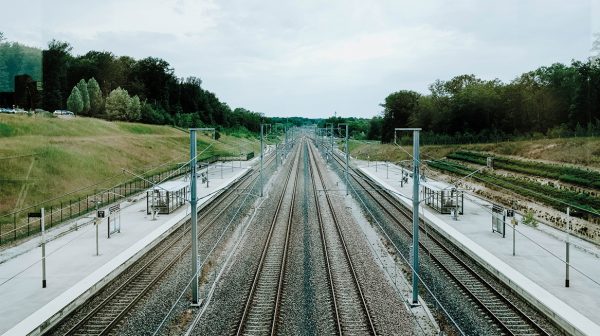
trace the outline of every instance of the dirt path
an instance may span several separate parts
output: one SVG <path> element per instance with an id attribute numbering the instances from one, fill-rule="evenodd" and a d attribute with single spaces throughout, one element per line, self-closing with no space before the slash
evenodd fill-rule
<path id="1" fill-rule="evenodd" d="M 30 165 L 23 184 L 20 190 L 18 198 L 16 202 L 15 207 L 16 210 L 20 210 L 22 207 L 27 196 L 28 190 L 31 184 L 31 182 L 29 182 L 29 177 L 30 175 L 35 162 L 35 157 L 32 157 Z"/>

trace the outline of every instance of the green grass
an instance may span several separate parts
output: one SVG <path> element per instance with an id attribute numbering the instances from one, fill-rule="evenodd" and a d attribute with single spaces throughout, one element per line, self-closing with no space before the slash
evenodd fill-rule
<path id="1" fill-rule="evenodd" d="M 460 150 L 450 154 L 446 157 L 456 160 L 474 163 L 481 165 L 486 165 L 488 156 L 494 156 L 494 167 L 524 174 L 554 179 L 588 188 L 600 189 L 600 172 L 591 170 L 582 169 L 575 167 L 516 159 L 478 152 Z"/>
<path id="2" fill-rule="evenodd" d="M 455 145 L 429 145 L 421 147 L 421 152 L 424 159 L 439 159 L 459 150 L 480 151 L 495 154 L 513 156 L 526 159 L 548 161 L 552 163 L 563 163 L 588 168 L 600 169 L 600 138 L 587 137 L 579 138 L 547 139 L 479 144 Z M 412 146 L 406 146 L 398 147 L 391 144 L 382 144 L 351 141 L 349 145 L 351 154 L 362 159 L 369 155 L 372 160 L 391 161 L 398 161 L 411 158 L 405 151 L 412 153 Z"/>
<path id="3" fill-rule="evenodd" d="M 472 176 L 481 181 L 489 187 L 493 189 L 500 187 L 511 190 L 535 200 L 553 207 L 558 210 L 563 211 L 568 204 L 579 208 L 588 210 L 593 213 L 600 213 L 600 198 L 593 196 L 588 193 L 556 188 L 552 186 L 543 184 L 526 179 L 499 175 L 492 172 L 485 172 L 481 171 Z M 471 174 L 473 170 L 461 164 L 444 160 L 429 161 L 427 166 L 443 171 L 463 176 Z M 587 216 L 588 214 L 575 208 L 574 215 Z"/>
<path id="4" fill-rule="evenodd" d="M 1 114 L 0 119 L 0 201 L 0 215 L 12 212 L 18 204 L 21 209 L 43 201 L 99 182 L 116 175 L 118 177 L 99 185 L 97 189 L 105 188 L 133 178 L 132 174 L 123 174 L 122 168 L 138 173 L 148 172 L 152 174 L 189 160 L 189 133 L 167 126 L 158 126 L 135 123 L 113 122 L 90 118 L 61 119 L 36 116 Z M 228 135 L 222 134 L 220 139 L 202 157 L 215 155 L 234 156 L 240 155 L 239 148 L 249 151 L 257 151 L 258 143 L 255 138 L 238 138 Z M 198 153 L 205 148 L 213 141 L 204 135 L 198 135 Z M 22 191 L 27 186 L 26 197 L 19 197 Z M 73 196 L 81 195 L 91 190 L 86 190 Z M 160 165 L 168 161 L 171 165 Z"/>
<path id="5" fill-rule="evenodd" d="M 8 124 L 0 123 L 0 137 L 6 137 L 11 136 L 13 132 L 13 128 L 9 125 Z"/>

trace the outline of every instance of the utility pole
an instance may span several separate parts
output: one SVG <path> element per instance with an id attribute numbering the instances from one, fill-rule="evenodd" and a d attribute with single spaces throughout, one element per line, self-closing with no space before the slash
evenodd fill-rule
<path id="1" fill-rule="evenodd" d="M 396 131 L 413 131 L 413 195 L 412 199 L 413 207 L 413 231 L 412 248 L 413 252 L 412 265 L 412 305 L 414 306 L 418 305 L 419 259 L 419 237 L 418 239 L 419 231 L 419 180 L 420 176 L 419 171 L 419 166 L 420 162 L 419 157 L 420 144 L 419 139 L 419 133 L 422 128 L 395 128 L 394 135 L 396 141 Z"/>
<path id="2" fill-rule="evenodd" d="M 569 274 L 570 262 L 569 258 L 570 246 L 570 222 L 569 224 L 570 218 L 570 207 L 567 207 L 567 221 L 566 226 L 567 224 L 566 231 L 566 272 L 565 283 L 565 287 L 569 287 L 570 286 L 569 279 Z"/>
<path id="3" fill-rule="evenodd" d="M 192 269 L 193 279 L 191 287 L 192 289 L 192 306 L 199 306 L 198 273 L 198 257 L 197 234 L 197 186 L 196 181 L 197 177 L 196 168 L 196 129 L 190 129 L 190 175 L 190 189 L 191 197 L 190 201 L 191 209 L 191 220 L 192 260 Z"/>

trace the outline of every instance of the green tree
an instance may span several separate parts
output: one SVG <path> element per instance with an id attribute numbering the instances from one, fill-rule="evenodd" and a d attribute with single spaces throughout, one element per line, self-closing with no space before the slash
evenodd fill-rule
<path id="1" fill-rule="evenodd" d="M 87 89 L 89 97 L 90 109 L 90 115 L 95 116 L 100 115 L 102 111 L 103 99 L 101 90 L 99 85 L 97 81 L 93 77 L 89 79 L 87 85 Z"/>
<path id="2" fill-rule="evenodd" d="M 130 99 L 128 111 L 127 116 L 127 120 L 132 121 L 136 121 L 141 119 L 141 105 L 139 97 L 136 95 Z"/>
<path id="3" fill-rule="evenodd" d="M 67 107 L 68 109 L 76 114 L 80 114 L 82 112 L 83 108 L 83 102 L 81 94 L 77 86 L 74 86 L 67 100 Z"/>
<path id="4" fill-rule="evenodd" d="M 145 123 L 156 124 L 162 124 L 166 123 L 164 116 L 166 113 L 165 111 L 159 108 L 155 108 L 152 104 L 146 102 L 143 105 L 141 111 L 141 121 Z"/>
<path id="5" fill-rule="evenodd" d="M 52 40 L 48 45 L 48 49 L 42 52 L 42 61 L 44 96 L 44 108 L 49 111 L 62 108 L 64 105 L 64 98 L 68 92 L 68 88 L 66 78 L 69 60 L 73 57 L 70 54 L 72 47 L 66 42 Z"/>
<path id="6" fill-rule="evenodd" d="M 115 88 L 117 89 L 112 90 L 106 99 L 105 105 L 106 113 L 108 119 L 113 120 L 128 120 L 128 116 L 131 99 L 127 91 L 119 87 Z"/>
<path id="7" fill-rule="evenodd" d="M 90 113 L 90 99 L 88 91 L 87 84 L 84 79 L 81 79 L 76 85 L 80 92 L 83 104 L 82 114 L 87 115 L 91 114 Z"/>
<path id="8" fill-rule="evenodd" d="M 381 142 L 389 142 L 393 140 L 394 132 L 394 128 L 399 127 L 407 127 L 409 119 L 417 110 L 419 105 L 419 99 L 421 95 L 414 91 L 402 90 L 391 94 L 386 97 L 385 103 L 381 105 L 384 109 L 383 115 L 382 134 Z"/>
<path id="9" fill-rule="evenodd" d="M 369 128 L 367 134 L 367 139 L 372 140 L 381 140 L 381 131 L 383 123 L 383 118 L 379 116 L 375 116 L 370 120 L 369 124 Z"/>

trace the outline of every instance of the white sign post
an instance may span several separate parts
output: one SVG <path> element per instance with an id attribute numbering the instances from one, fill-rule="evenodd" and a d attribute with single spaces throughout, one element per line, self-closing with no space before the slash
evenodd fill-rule
<path id="1" fill-rule="evenodd" d="M 42 288 L 46 288 L 46 267 L 45 246 L 45 229 L 44 212 L 44 208 L 41 208 L 41 237 L 42 241 L 41 245 L 42 249 Z"/>

